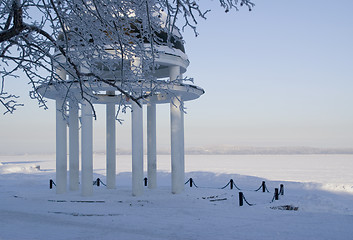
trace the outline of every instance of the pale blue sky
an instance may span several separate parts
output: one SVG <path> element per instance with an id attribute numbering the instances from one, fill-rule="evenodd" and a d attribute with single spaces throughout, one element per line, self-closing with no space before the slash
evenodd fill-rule
<path id="1" fill-rule="evenodd" d="M 202 1 L 205 7 L 213 8 L 206 21 L 200 20 L 198 30 L 200 34 L 196 39 L 190 31 L 185 32 L 186 50 L 191 63 L 185 76 L 194 77 L 196 85 L 205 88 L 206 94 L 199 99 L 186 104 L 188 113 L 185 117 L 185 147 L 223 145 L 248 146 L 301 146 L 324 147 L 353 147 L 353 112 L 351 106 L 353 102 L 353 0 L 344 0 L 335 2 L 326 0 L 297 1 L 281 0 L 257 0 L 252 13 L 244 9 L 226 14 L 219 7 L 215 1 Z M 27 152 L 55 152 L 55 112 L 52 101 L 49 110 L 45 111 L 38 109 L 35 102 L 28 100 L 25 78 L 7 85 L 21 95 L 26 107 L 18 109 L 16 113 L 0 117 L 1 125 L 0 153 Z M 169 144 L 169 116 L 168 105 L 158 106 L 158 147 L 167 148 Z M 95 151 L 104 150 L 105 113 L 103 107 L 98 107 L 99 118 L 95 125 Z M 126 123 L 122 126 L 118 126 L 118 147 L 129 148 L 131 143 L 130 136 L 130 117 L 125 115 Z"/>

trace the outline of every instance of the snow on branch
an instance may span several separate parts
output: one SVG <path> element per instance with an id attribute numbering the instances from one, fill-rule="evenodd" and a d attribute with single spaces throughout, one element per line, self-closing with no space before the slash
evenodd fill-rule
<path id="1" fill-rule="evenodd" d="M 200 18 L 205 20 L 208 10 L 202 10 L 198 1 L 190 0 L 140 0 L 136 1 L 124 0 L 0 0 L 0 73 L 2 80 L 0 96 L 1 105 L 5 108 L 5 113 L 12 112 L 21 104 L 17 102 L 17 96 L 6 92 L 5 81 L 9 81 L 16 77 L 26 77 L 33 88 L 29 95 L 38 101 L 40 106 L 46 108 L 46 102 L 43 97 L 43 93 L 38 91 L 39 87 L 51 87 L 64 92 L 65 100 L 78 102 L 84 99 L 91 103 L 95 96 L 94 85 L 105 84 L 113 88 L 123 96 L 136 102 L 142 98 L 146 98 L 158 90 L 159 83 L 154 75 L 159 66 L 155 61 L 159 54 L 157 47 L 163 45 L 171 47 L 178 41 L 183 42 L 176 23 L 183 23 L 183 29 L 187 27 L 193 29 L 197 36 L 196 26 Z M 254 5 L 248 0 L 219 0 L 220 4 L 226 11 L 244 5 L 251 9 Z M 63 80 L 57 72 L 60 68 L 68 74 Z M 79 88 L 79 96 L 75 92 Z M 120 104 L 126 104 L 123 100 Z M 123 105 L 120 109 L 126 109 Z"/>

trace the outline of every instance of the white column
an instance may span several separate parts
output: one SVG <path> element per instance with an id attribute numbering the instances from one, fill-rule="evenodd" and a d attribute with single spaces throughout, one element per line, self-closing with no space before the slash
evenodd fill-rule
<path id="1" fill-rule="evenodd" d="M 148 188 L 152 189 L 157 187 L 157 173 L 156 152 L 156 103 L 151 100 L 152 101 L 147 104 L 147 161 L 148 169 L 147 167 Z"/>
<path id="2" fill-rule="evenodd" d="M 78 107 L 78 103 L 73 101 L 70 101 L 69 106 L 69 186 L 70 190 L 71 190 L 75 191 L 79 189 L 79 122 L 78 113 L 79 109 Z"/>
<path id="3" fill-rule="evenodd" d="M 184 133 L 184 111 L 182 111 L 181 114 L 181 120 L 182 118 L 181 127 L 182 131 L 181 132 L 182 136 L 181 137 L 182 140 L 181 141 L 182 160 L 181 159 L 182 163 L 183 178 L 185 181 L 185 145 L 184 140 L 185 142 Z M 183 76 L 184 75 L 180 74 L 180 78 L 183 78 Z M 183 104 L 183 108 L 184 107 L 184 103 L 182 100 L 181 104 Z M 183 99 L 179 99 L 181 100 Z"/>
<path id="4" fill-rule="evenodd" d="M 84 101 L 81 107 L 81 151 L 82 171 L 81 175 L 82 195 L 85 196 L 89 196 L 93 195 L 93 120 L 92 111 L 91 107 L 88 102 Z"/>
<path id="5" fill-rule="evenodd" d="M 181 193 L 184 189 L 185 172 L 184 171 L 184 132 L 182 104 L 183 104 L 182 100 L 180 96 L 176 96 L 171 98 L 170 108 L 171 120 L 171 159 L 172 181 L 172 193 L 176 194 Z M 173 81 L 179 77 L 180 73 L 180 67 L 176 66 L 172 66 L 169 68 L 170 76 L 170 80 Z"/>
<path id="6" fill-rule="evenodd" d="M 67 182 L 67 130 L 66 121 L 64 118 L 62 110 L 66 106 L 63 106 L 64 102 L 62 99 L 57 99 L 56 102 L 56 193 L 60 194 L 66 192 Z"/>
<path id="7" fill-rule="evenodd" d="M 132 196 L 138 196 L 143 194 L 143 109 L 134 102 L 132 102 L 132 131 Z"/>
<path id="8" fill-rule="evenodd" d="M 181 120 L 182 118 L 181 127 L 181 147 L 182 157 L 181 155 L 182 159 L 182 171 L 183 177 L 182 177 L 185 181 L 185 148 L 184 139 L 185 141 L 184 134 L 184 113 L 182 110 L 181 115 Z M 184 104 L 184 102 L 181 103 Z"/>
<path id="9" fill-rule="evenodd" d="M 110 103 L 106 104 L 106 159 L 106 168 L 107 184 L 107 188 L 112 189 L 116 188 L 116 135 L 115 108 L 115 104 L 113 103 Z"/>
<path id="10" fill-rule="evenodd" d="M 184 182 L 185 178 L 184 167 L 184 152 L 183 139 L 184 133 L 183 135 L 184 130 L 183 125 L 183 112 L 180 108 L 182 104 L 179 98 L 173 97 L 171 101 L 170 107 L 171 119 L 171 160 L 172 182 L 172 193 L 176 194 L 181 193 L 184 189 Z"/>

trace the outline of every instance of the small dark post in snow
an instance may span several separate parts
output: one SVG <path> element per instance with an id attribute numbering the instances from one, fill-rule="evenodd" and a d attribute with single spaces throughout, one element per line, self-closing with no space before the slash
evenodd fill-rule
<path id="1" fill-rule="evenodd" d="M 193 179 L 191 177 L 189 182 L 190 186 L 191 188 L 193 184 Z"/>
<path id="2" fill-rule="evenodd" d="M 280 184 L 280 194 L 283 195 L 284 195 L 284 185 L 282 184 Z"/>
<path id="3" fill-rule="evenodd" d="M 96 182 L 98 187 L 100 186 L 100 178 L 97 178 Z"/>
<path id="4" fill-rule="evenodd" d="M 230 182 L 230 189 L 233 189 L 233 179 L 231 179 Z"/>
<path id="5" fill-rule="evenodd" d="M 239 192 L 239 206 L 243 206 L 243 201 L 244 197 L 242 192 Z"/>
<path id="6" fill-rule="evenodd" d="M 265 181 L 262 181 L 262 191 L 265 192 L 266 188 L 266 186 Z"/>
<path id="7" fill-rule="evenodd" d="M 144 179 L 144 186 L 148 186 L 147 185 L 148 180 L 146 176 Z"/>
<path id="8" fill-rule="evenodd" d="M 49 182 L 50 189 L 54 188 L 53 187 L 53 180 L 51 178 Z"/>
<path id="9" fill-rule="evenodd" d="M 278 188 L 275 188 L 275 200 L 279 200 L 279 195 Z"/>

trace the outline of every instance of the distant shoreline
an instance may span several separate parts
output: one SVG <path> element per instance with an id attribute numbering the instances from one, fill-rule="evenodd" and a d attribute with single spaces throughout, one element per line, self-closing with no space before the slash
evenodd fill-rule
<path id="1" fill-rule="evenodd" d="M 353 148 L 325 148 L 303 147 L 244 147 L 222 146 L 214 147 L 194 147 L 185 149 L 185 155 L 353 155 Z M 31 155 L 48 155 L 55 154 L 55 152 L 30 153 L 22 152 L 15 153 L 0 153 L 0 156 L 8 156 Z M 117 155 L 131 155 L 131 151 L 128 149 L 117 149 Z M 170 150 L 162 149 L 157 151 L 157 155 L 170 155 Z M 105 151 L 95 151 L 94 154 L 105 154 Z M 146 148 L 145 150 L 145 156 L 146 154 Z"/>

